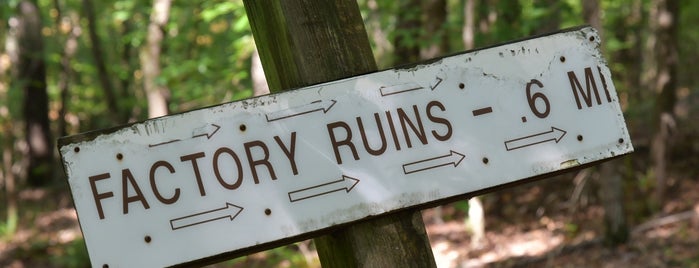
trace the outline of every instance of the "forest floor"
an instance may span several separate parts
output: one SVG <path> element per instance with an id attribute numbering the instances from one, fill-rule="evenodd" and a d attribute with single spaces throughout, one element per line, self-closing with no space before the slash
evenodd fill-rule
<path id="1" fill-rule="evenodd" d="M 696 174 L 688 175 L 674 174 L 669 194 L 660 211 L 651 215 L 645 204 L 650 199 L 639 192 L 638 185 L 624 186 L 635 190 L 625 190 L 628 220 L 632 234 L 625 245 L 607 246 L 603 240 L 603 210 L 596 196 L 594 176 L 585 179 L 573 173 L 491 193 L 482 197 L 486 213 L 486 232 L 484 242 L 473 246 L 465 221 L 465 200 L 440 207 L 441 217 L 435 216 L 438 211 L 434 209 L 424 210 L 423 215 L 435 257 L 439 267 L 699 267 L 699 179 Z M 43 190 L 23 190 L 19 196 L 22 206 L 20 223 L 16 235 L 0 238 L 0 267 L 85 267 L 89 265 L 77 219 L 69 194 L 64 188 Z M 210 267 L 318 267 L 318 261 L 309 242 L 305 241 L 279 249 L 259 253 Z"/>
<path id="2" fill-rule="evenodd" d="M 459 220 L 448 221 L 443 224 L 427 224 L 427 229 L 436 259 L 439 267 L 699 267 L 699 180 L 680 179 L 659 214 L 629 219 L 631 234 L 627 243 L 612 247 L 604 241 L 603 208 L 592 196 L 577 198 L 586 204 L 571 203 L 572 180 L 567 178 L 557 178 L 550 181 L 543 181 L 536 185 L 527 185 L 497 193 L 499 199 L 510 196 L 504 214 L 487 213 L 485 241 L 478 245 L 471 245 L 471 236 L 463 222 Z M 488 205 L 486 195 L 486 211 L 498 209 L 492 204 Z M 560 187 L 558 192 L 546 192 L 552 187 Z M 423 213 L 426 221 L 430 221 L 429 213 Z M 565 193 L 569 194 L 566 200 Z"/>

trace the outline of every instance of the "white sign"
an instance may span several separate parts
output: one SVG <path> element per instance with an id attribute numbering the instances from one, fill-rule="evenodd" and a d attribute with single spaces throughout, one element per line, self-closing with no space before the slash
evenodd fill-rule
<path id="1" fill-rule="evenodd" d="M 470 52 L 403 69 L 393 69 L 304 88 L 288 92 L 244 100 L 146 121 L 108 130 L 88 133 L 61 139 L 60 150 L 93 267 L 150 267 L 175 265 L 235 252 L 343 224 L 409 207 L 466 195 L 473 192 L 629 153 L 633 150 L 609 70 L 600 52 L 598 34 L 591 28 L 577 28 L 560 33 Z"/>

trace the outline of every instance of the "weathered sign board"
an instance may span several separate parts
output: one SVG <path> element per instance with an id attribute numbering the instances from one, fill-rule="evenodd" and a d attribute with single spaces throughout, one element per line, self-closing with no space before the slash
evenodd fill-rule
<path id="1" fill-rule="evenodd" d="M 560 171 L 629 153 L 633 150 L 608 67 L 599 50 L 600 40 L 594 29 L 585 27 L 438 59 L 429 63 L 374 73 L 154 119 L 104 131 L 92 132 L 60 139 L 59 147 L 93 267 L 150 267 L 178 265 L 217 255 L 245 250 L 327 228 L 410 207 L 439 202 L 497 186 Z"/>

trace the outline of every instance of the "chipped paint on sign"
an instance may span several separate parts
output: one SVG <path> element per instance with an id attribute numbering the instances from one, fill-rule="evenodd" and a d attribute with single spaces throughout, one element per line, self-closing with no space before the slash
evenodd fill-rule
<path id="1" fill-rule="evenodd" d="M 438 59 L 426 63 L 354 77 L 277 94 L 259 97 L 149 120 L 122 127 L 62 138 L 59 147 L 93 267 L 128 267 L 170 266 L 248 249 L 343 224 L 405 208 L 438 203 L 475 192 L 584 165 L 633 151 L 609 69 L 600 53 L 598 36 L 592 28 L 578 28 L 559 33 Z"/>

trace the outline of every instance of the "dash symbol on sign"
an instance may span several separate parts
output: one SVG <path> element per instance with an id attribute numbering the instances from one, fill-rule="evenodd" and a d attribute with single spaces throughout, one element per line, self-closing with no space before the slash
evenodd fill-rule
<path id="1" fill-rule="evenodd" d="M 423 171 L 450 165 L 457 166 L 462 162 L 466 155 L 450 150 L 450 153 L 445 155 L 426 159 L 421 160 L 405 164 L 401 167 L 403 167 L 404 174 L 409 174 Z"/>
<path id="2" fill-rule="evenodd" d="M 478 109 L 472 111 L 473 116 L 478 116 L 493 112 L 492 107 L 487 107 Z"/>
<path id="3" fill-rule="evenodd" d="M 227 202 L 224 207 L 206 211 L 170 220 L 170 223 L 172 230 L 175 230 L 196 225 L 218 220 L 229 218 L 232 222 L 242 211 L 244 207 L 237 206 Z"/>
<path id="4" fill-rule="evenodd" d="M 192 139 L 201 137 L 205 137 L 210 140 L 212 136 L 217 133 L 220 128 L 220 126 L 215 124 L 208 124 L 204 126 L 196 129 L 192 132 L 191 140 Z M 154 144 L 150 144 L 147 146 L 151 147 L 154 147 L 177 142 L 184 140 L 182 139 L 173 139 L 168 141 Z"/>
<path id="5" fill-rule="evenodd" d="M 343 190 L 348 194 L 361 180 L 344 175 L 341 176 L 343 177 L 338 180 L 333 181 L 309 187 L 290 192 L 288 194 L 290 202 L 294 202 L 303 200 Z"/>
<path id="6" fill-rule="evenodd" d="M 390 86 L 381 86 L 379 90 L 380 90 L 381 96 L 386 96 L 408 92 L 422 89 L 423 87 L 415 83 L 405 83 L 407 84 L 402 84 Z"/>
<path id="7" fill-rule="evenodd" d="M 551 127 L 551 130 L 527 136 L 506 141 L 504 143 L 507 151 L 509 151 L 539 144 L 553 141 L 557 143 L 564 137 L 567 132 L 564 130 L 555 127 Z"/>
<path id="8" fill-rule="evenodd" d="M 318 100 L 312 102 L 308 104 L 303 105 L 282 110 L 276 111 L 265 115 L 268 122 L 285 119 L 306 114 L 321 111 L 325 114 L 338 102 L 335 100 L 326 101 L 322 100 Z"/>

